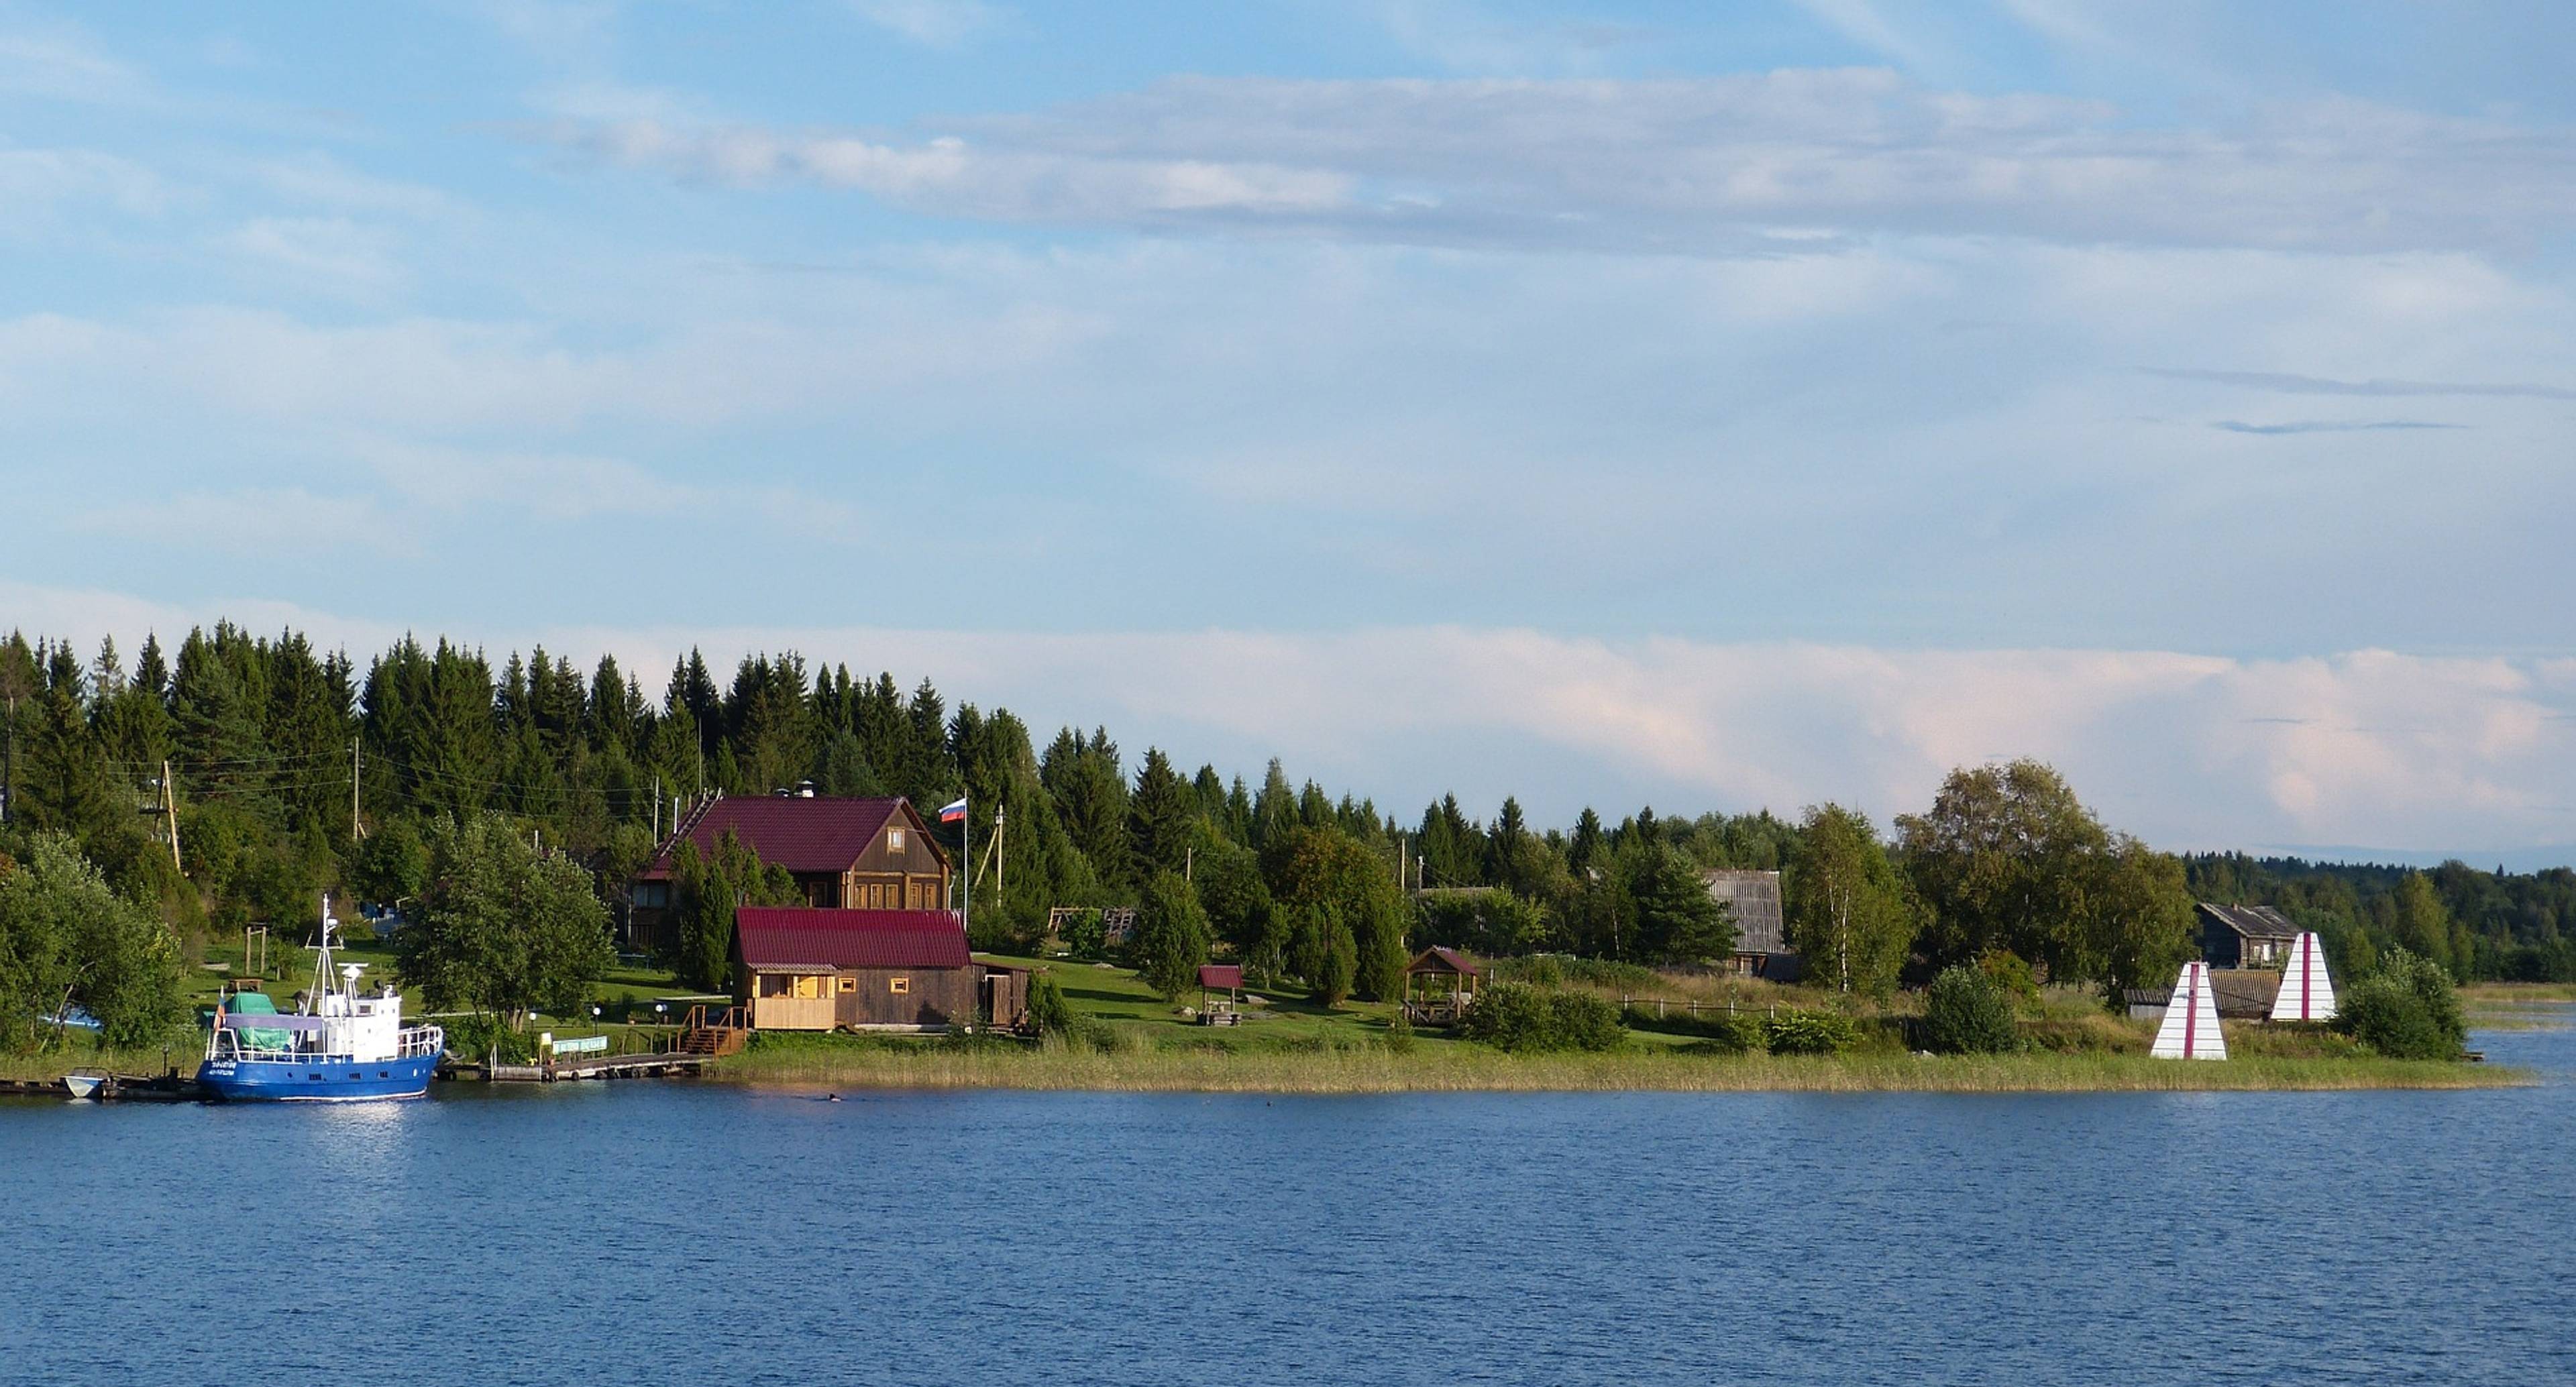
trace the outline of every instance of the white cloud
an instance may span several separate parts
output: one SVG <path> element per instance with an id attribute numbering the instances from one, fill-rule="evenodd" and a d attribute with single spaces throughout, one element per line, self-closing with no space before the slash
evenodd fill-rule
<path id="1" fill-rule="evenodd" d="M 1008 28 L 1017 21 L 1012 10 L 980 0 L 849 0 L 853 9 L 868 22 L 922 45 L 935 48 L 955 48 L 977 38 Z"/>
<path id="2" fill-rule="evenodd" d="M 382 531 L 383 514 L 369 497 L 350 495 L 319 495 L 297 486 L 220 492 L 197 491 L 154 501 L 125 503 L 86 512 L 72 522 L 78 529 L 124 542 L 197 550 L 212 549 L 254 554 L 286 547 L 309 550 L 371 542 L 370 533 Z"/>
<path id="3" fill-rule="evenodd" d="M 149 216 L 163 212 L 171 197 L 165 182 L 147 168 L 120 157 L 89 150 L 0 148 L 0 227 L 21 228 L 74 202 L 102 202 L 132 215 Z"/>
<path id="4" fill-rule="evenodd" d="M 645 120 L 557 122 L 540 136 L 604 161 L 728 183 L 799 179 L 857 189 L 937 215 L 1104 225 L 1276 231 L 1438 244 L 1567 246 L 1627 252 L 1744 253 L 1822 234 L 1996 234 L 2061 242 L 2262 247 L 2343 252 L 2428 248 L 2521 248 L 2565 232 L 2576 216 L 2576 146 L 2565 130 L 2428 115 L 2340 100 L 2274 108 L 2230 129 L 2145 128 L 2104 104 L 2031 94 L 1985 96 L 1929 89 L 1879 70 L 1789 70 L 1757 75 L 1643 81 L 1170 79 L 1143 90 L 1030 115 L 970 117 L 918 138 Z"/>
<path id="5" fill-rule="evenodd" d="M 299 289 L 320 289 L 375 298 L 402 285 L 406 280 L 394 238 L 381 229 L 342 218 L 256 217 L 231 230 L 222 240 L 228 250 L 268 270 L 284 274 Z"/>
<path id="6" fill-rule="evenodd" d="M 85 103 L 106 103 L 138 100 L 148 94 L 148 82 L 132 67 L 100 52 L 82 36 L 65 28 L 47 32 L 0 32 L 0 93 Z"/>

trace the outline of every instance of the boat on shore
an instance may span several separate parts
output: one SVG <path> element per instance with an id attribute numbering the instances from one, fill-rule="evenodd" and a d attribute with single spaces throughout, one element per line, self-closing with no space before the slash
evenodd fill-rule
<path id="1" fill-rule="evenodd" d="M 262 993 L 229 996 L 218 1008 L 196 1079 L 207 1097 L 229 1101 L 351 1101 L 416 1097 L 426 1092 L 443 1049 L 443 1030 L 435 1025 L 403 1027 L 400 995 L 390 985 L 368 994 L 358 988 L 364 965 L 334 962 L 334 920 L 325 895 L 312 985 L 299 1012 L 281 1014 Z"/>
<path id="2" fill-rule="evenodd" d="M 106 1072 L 94 1069 L 83 1068 L 74 1070 L 62 1076 L 61 1083 L 74 1099 L 92 1099 L 111 1078 Z"/>

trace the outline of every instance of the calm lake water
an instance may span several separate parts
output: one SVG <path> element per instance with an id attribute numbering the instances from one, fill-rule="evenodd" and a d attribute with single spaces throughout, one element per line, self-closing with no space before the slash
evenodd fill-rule
<path id="1" fill-rule="evenodd" d="M 1566 1382 L 2576 1382 L 2576 1031 L 2485 1034 L 2490 1056 L 2547 1072 L 2543 1088 L 2460 1093 L 2008 1097 L 1723 1095 L 1412 1096 L 1316 1099 L 1001 1093 L 814 1096 L 680 1083 L 443 1090 L 426 1102 L 333 1108 L 0 1104 L 0 1162 L 11 1196 L 0 1233 L 0 1380 L 49 1383 Z"/>

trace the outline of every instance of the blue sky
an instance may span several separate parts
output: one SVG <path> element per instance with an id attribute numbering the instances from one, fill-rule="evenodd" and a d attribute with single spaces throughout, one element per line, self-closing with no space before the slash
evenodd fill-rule
<path id="1" fill-rule="evenodd" d="M 1517 790 L 1543 823 L 1600 805 L 1918 808 L 1949 764 L 2027 753 L 2056 759 L 2114 822 L 2163 843 L 2559 856 L 2576 840 L 2570 222 L 2576 220 L 2575 12 L 2563 5 L 1978 3 L 1069 5 L 842 0 L 810 4 L 275 6 L 239 11 L 0 6 L 0 457 L 19 516 L 0 560 L 0 622 L 87 639 L 233 614 L 368 648 L 405 627 L 649 661 L 760 644 L 941 681 L 953 694 L 1251 769 L 1267 757 L 1406 808 L 1451 787 L 1482 808 Z"/>

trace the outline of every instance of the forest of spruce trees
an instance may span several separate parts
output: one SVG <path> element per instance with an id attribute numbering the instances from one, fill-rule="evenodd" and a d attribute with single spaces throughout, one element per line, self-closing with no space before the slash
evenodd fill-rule
<path id="1" fill-rule="evenodd" d="M 1587 808 L 1570 827 L 1534 829 L 1512 798 L 1481 819 L 1446 795 L 1407 820 L 1269 765 L 1256 781 L 1204 765 L 1187 774 L 1157 748 L 1130 759 L 1105 729 L 1060 728 L 1041 746 L 1011 711 L 950 703 L 935 686 L 812 666 L 796 653 L 745 655 L 723 680 L 696 650 L 673 665 L 657 699 L 609 656 L 583 670 L 542 647 L 493 662 L 479 647 L 407 638 L 361 662 L 290 631 L 269 639 L 222 622 L 167 647 L 147 633 L 129 658 L 112 640 L 91 651 L 15 633 L 0 643 L 0 733 L 8 798 L 0 867 L 36 856 L 35 839 L 73 845 L 118 896 L 164 921 L 184 953 L 252 921 L 308 922 L 325 888 L 388 904 L 421 896 L 438 825 L 495 816 L 584 867 L 610 907 L 681 805 L 707 793 L 765 794 L 808 781 L 823 795 L 899 794 L 932 806 L 965 794 L 980 825 L 1007 816 L 1007 869 L 978 887 L 978 945 L 1027 947 L 1056 906 L 1141 905 L 1152 922 L 1186 914 L 1181 950 L 1229 952 L 1270 971 L 1339 977 L 1362 996 L 1386 993 L 1407 949 L 1436 941 L 1502 954 L 1549 951 L 1668 966 L 1724 958 L 1734 932 L 1697 883 L 1705 867 L 1784 871 L 1793 941 L 1811 956 L 1811 981 L 1879 991 L 1956 960 L 2009 952 L 2052 978 L 2116 987 L 2147 979 L 2189 949 L 2193 898 L 2273 904 L 2322 933 L 2339 964 L 2362 967 L 2399 945 L 2468 977 L 2576 979 L 2576 874 L 2328 865 L 2230 855 L 2168 856 L 2102 826 L 2049 768 L 2027 762 L 1955 772 L 1932 807 L 1880 828 L 1849 808 L 1603 817 Z"/>

